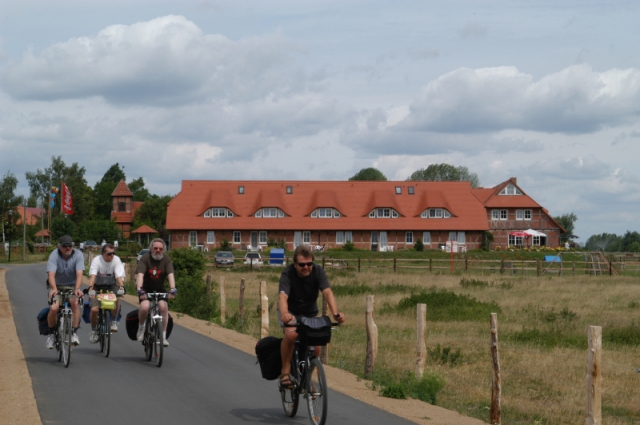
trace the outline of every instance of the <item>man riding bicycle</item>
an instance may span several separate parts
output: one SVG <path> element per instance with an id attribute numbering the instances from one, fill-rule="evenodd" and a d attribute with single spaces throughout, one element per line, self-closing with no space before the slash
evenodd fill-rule
<path id="1" fill-rule="evenodd" d="M 120 306 L 120 300 L 124 295 L 124 287 L 125 269 L 119 257 L 115 255 L 115 249 L 114 245 L 107 243 L 102 248 L 102 255 L 94 258 L 90 266 L 89 296 L 91 309 L 90 316 L 91 326 L 90 343 L 97 343 L 99 339 L 97 326 L 98 322 L 98 313 L 100 305 L 100 301 L 95 295 L 101 291 L 106 291 L 118 294 L 115 308 L 113 312 L 113 320 L 111 323 L 111 332 L 117 332 L 117 323 L 115 319 L 117 318 Z"/>
<path id="2" fill-rule="evenodd" d="M 168 298 L 173 299 L 177 292 L 175 281 L 173 266 L 170 257 L 165 253 L 166 247 L 164 241 L 160 238 L 156 238 L 150 243 L 149 252 L 142 256 L 138 264 L 136 271 L 136 285 L 140 303 L 139 314 L 139 328 L 137 334 L 137 341 L 144 341 L 144 326 L 150 307 L 150 301 L 147 299 L 146 292 L 166 292 L 165 281 L 169 281 L 170 289 Z M 168 324 L 168 305 L 166 299 L 160 299 L 158 305 L 163 322 L 163 346 L 169 346 L 166 336 L 166 332 Z"/>
<path id="3" fill-rule="evenodd" d="M 49 335 L 46 342 L 47 349 L 53 349 L 55 345 L 55 330 L 57 315 L 59 309 L 62 302 L 62 297 L 58 294 L 59 290 L 66 289 L 74 289 L 74 294 L 69 300 L 73 315 L 73 321 L 72 344 L 75 346 L 79 345 L 79 339 L 77 335 L 77 331 L 80 321 L 80 310 L 78 304 L 78 297 L 82 297 L 82 292 L 80 288 L 82 284 L 83 272 L 85 267 L 83 254 L 78 250 L 73 248 L 73 242 L 71 236 L 65 235 L 59 239 L 57 248 L 50 254 L 47 265 L 49 299 L 52 301 L 48 317 Z"/>
<path id="4" fill-rule="evenodd" d="M 280 385 L 284 387 L 292 387 L 290 364 L 298 334 L 295 327 L 284 327 L 284 324 L 295 323 L 296 316 L 316 317 L 318 313 L 317 300 L 320 290 L 326 300 L 334 318 L 339 323 L 344 323 L 345 315 L 339 312 L 336 301 L 323 268 L 315 266 L 313 253 L 308 246 L 301 245 L 295 249 L 293 257 L 293 264 L 289 266 L 282 272 L 279 283 L 278 308 L 280 323 L 284 330 L 284 336 L 281 347 L 282 368 L 280 378 Z M 316 347 L 314 355 L 318 356 L 320 347 Z"/>

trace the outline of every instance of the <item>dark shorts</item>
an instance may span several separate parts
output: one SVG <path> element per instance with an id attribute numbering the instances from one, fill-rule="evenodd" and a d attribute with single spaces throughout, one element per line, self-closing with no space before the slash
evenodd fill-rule
<path id="1" fill-rule="evenodd" d="M 167 296 L 159 298 L 158 301 L 163 301 L 168 302 L 168 294 Z M 149 301 L 149 299 L 142 300 L 140 296 L 138 296 L 139 300 L 139 304 L 140 303 L 143 301 Z"/>

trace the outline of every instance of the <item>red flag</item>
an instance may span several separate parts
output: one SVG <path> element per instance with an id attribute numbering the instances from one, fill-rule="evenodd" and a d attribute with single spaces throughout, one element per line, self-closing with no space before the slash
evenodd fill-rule
<path id="1" fill-rule="evenodd" d="M 62 210 L 63 214 L 73 214 L 72 196 L 71 193 L 68 188 L 64 182 L 62 182 L 62 193 L 61 200 Z"/>

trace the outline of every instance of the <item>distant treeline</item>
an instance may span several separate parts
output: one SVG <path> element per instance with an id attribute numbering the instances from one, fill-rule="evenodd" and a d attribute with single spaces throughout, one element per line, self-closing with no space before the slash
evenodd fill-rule
<path id="1" fill-rule="evenodd" d="M 618 252 L 640 252 L 640 234 L 636 231 L 627 231 L 622 237 L 615 234 L 604 233 L 597 235 L 593 235 L 585 242 L 585 249 L 593 251 Z"/>

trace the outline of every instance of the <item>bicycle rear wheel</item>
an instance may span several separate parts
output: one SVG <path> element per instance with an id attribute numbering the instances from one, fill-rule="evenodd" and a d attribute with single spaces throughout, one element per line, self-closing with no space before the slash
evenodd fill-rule
<path id="1" fill-rule="evenodd" d="M 150 362 L 153 354 L 153 327 L 151 324 L 151 320 L 149 316 L 145 322 L 145 327 L 144 338 L 143 342 L 145 351 L 146 360 Z"/>
<path id="2" fill-rule="evenodd" d="M 324 425 L 326 419 L 328 403 L 326 381 L 324 370 L 322 364 L 318 358 L 312 358 L 310 362 L 310 367 L 308 373 L 309 378 L 306 384 L 306 395 L 310 418 L 312 425 Z"/>
<path id="3" fill-rule="evenodd" d="M 63 318 L 63 329 L 61 337 L 61 344 L 62 360 L 65 367 L 69 367 L 70 360 L 72 341 L 71 343 L 72 336 L 71 317 L 66 314 Z"/>
<path id="4" fill-rule="evenodd" d="M 162 319 L 157 319 L 155 326 L 153 349 L 153 361 L 157 367 L 161 367 L 163 359 L 163 348 L 164 344 L 163 337 L 163 332 Z"/>
<path id="5" fill-rule="evenodd" d="M 111 318 L 109 310 L 103 310 L 102 313 L 103 316 L 101 330 L 102 336 L 101 340 L 101 344 L 104 348 L 103 353 L 105 357 L 108 357 L 110 353 L 111 322 Z"/>

